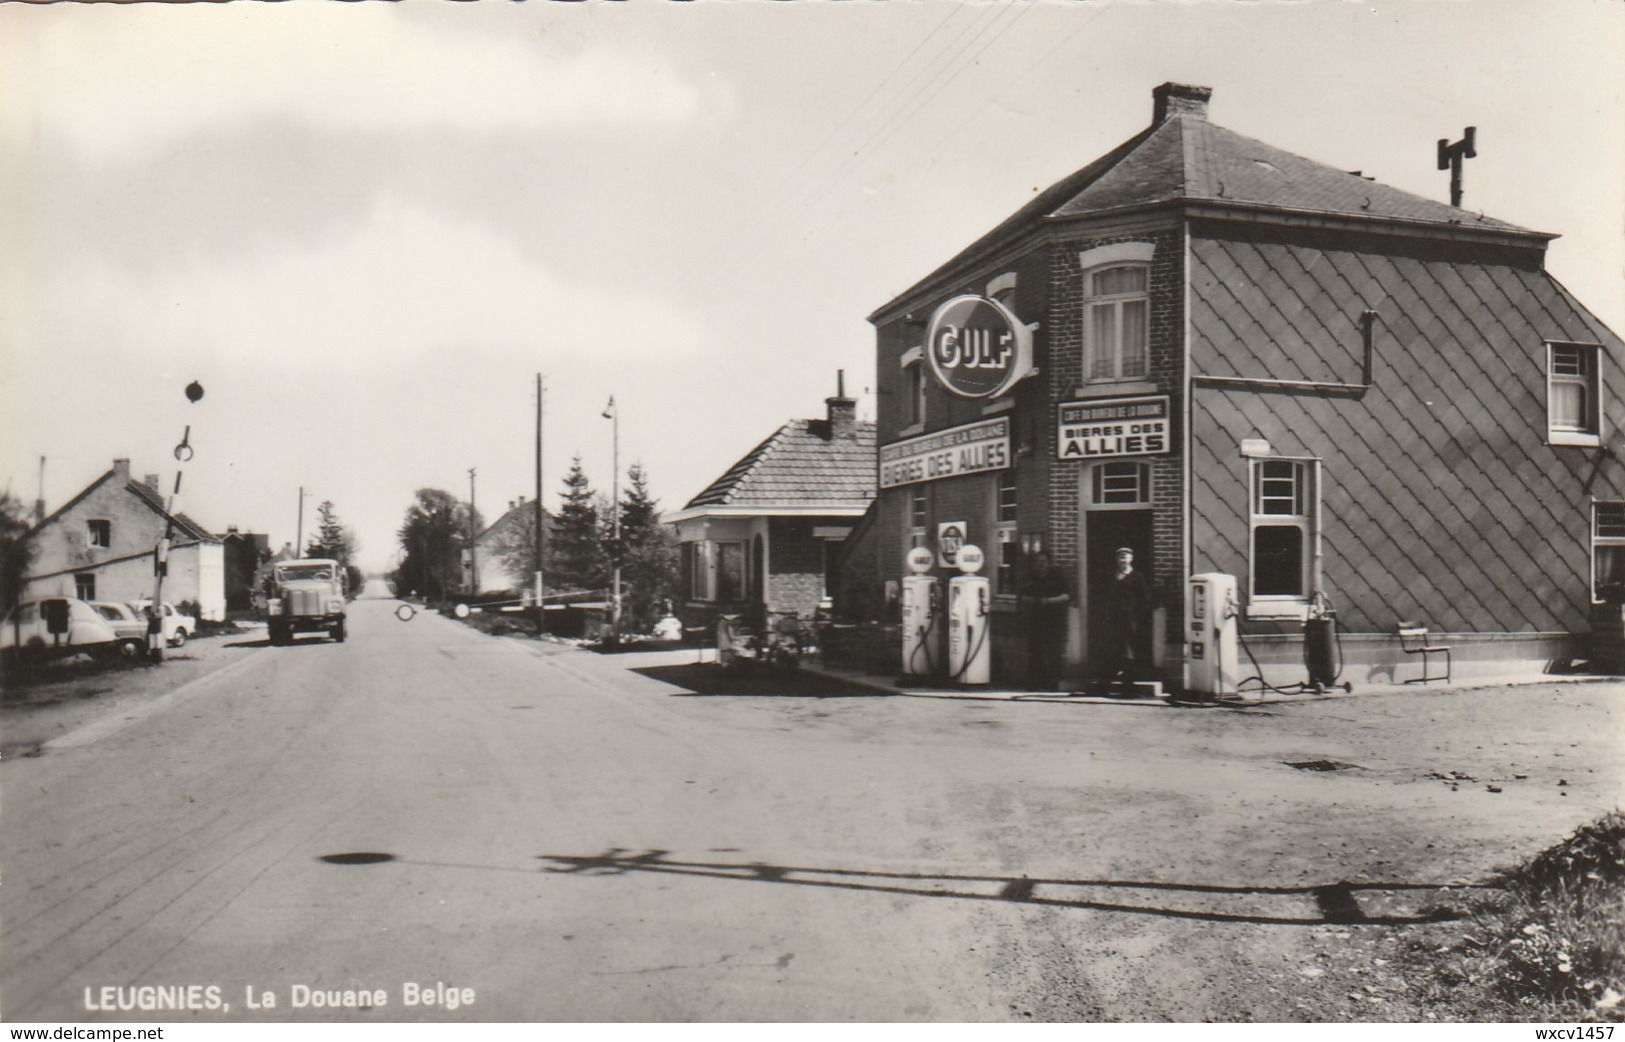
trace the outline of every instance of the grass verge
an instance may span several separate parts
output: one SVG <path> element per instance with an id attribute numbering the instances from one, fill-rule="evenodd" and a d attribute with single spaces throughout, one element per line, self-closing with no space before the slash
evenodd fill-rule
<path id="1" fill-rule="evenodd" d="M 1414 979 L 1426 981 L 1424 1005 L 1466 1014 L 1464 1019 L 1481 1020 L 1625 1022 L 1625 814 L 1616 809 L 1523 864 L 1499 876 L 1495 889 L 1472 905 L 1460 939 L 1435 948 L 1411 947 L 1405 959 L 1418 969 Z"/>

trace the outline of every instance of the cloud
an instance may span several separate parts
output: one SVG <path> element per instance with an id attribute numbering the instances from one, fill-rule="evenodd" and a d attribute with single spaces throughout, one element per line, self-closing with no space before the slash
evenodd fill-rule
<path id="1" fill-rule="evenodd" d="M 390 195 L 380 195 L 359 227 L 311 248 L 290 246 L 252 253 L 234 261 L 190 265 L 134 276 L 127 270 L 87 264 L 74 280 L 74 293 L 97 302 L 84 322 L 118 322 L 123 349 L 150 355 L 192 353 L 251 366 L 335 368 L 395 364 L 442 352 L 522 356 L 533 360 L 541 348 L 565 358 L 612 352 L 621 362 L 650 357 L 680 357 L 696 352 L 704 341 L 698 316 L 630 285 L 594 285 L 560 270 L 567 254 L 546 268 L 522 254 L 513 240 L 478 224 L 435 214 Z"/>
<path id="2" fill-rule="evenodd" d="M 11 137 L 22 141 L 61 137 L 90 154 L 154 148 L 195 131 L 260 118 L 293 115 L 337 132 L 411 130 L 454 126 L 468 132 L 578 130 L 614 125 L 681 127 L 707 107 L 712 86 L 686 78 L 657 49 L 633 37 L 569 40 L 566 35 L 516 32 L 474 34 L 453 24 L 372 5 L 299 6 L 297 18 L 280 5 L 226 5 L 140 5 L 11 23 L 13 30 L 32 30 L 6 45 L 0 82 L 12 100 L 0 116 Z"/>

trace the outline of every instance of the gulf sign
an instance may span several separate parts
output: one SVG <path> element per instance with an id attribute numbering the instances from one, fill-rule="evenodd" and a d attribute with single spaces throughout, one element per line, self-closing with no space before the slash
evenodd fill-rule
<path id="1" fill-rule="evenodd" d="M 1091 459 L 1162 454 L 1170 451 L 1169 396 L 1146 396 L 1127 398 L 1103 399 L 1065 403 L 1059 406 L 1057 452 L 1060 459 Z"/>
<path id="2" fill-rule="evenodd" d="M 881 446 L 879 452 L 879 487 L 883 489 L 965 475 L 1004 469 L 1012 464 L 1009 417 L 999 417 L 908 439 Z"/>
<path id="3" fill-rule="evenodd" d="M 966 398 L 999 397 L 1031 369 L 1031 332 L 1008 308 L 994 300 L 974 295 L 962 295 L 946 301 L 934 312 L 927 330 L 926 350 L 932 370 L 940 384 L 951 393 Z"/>

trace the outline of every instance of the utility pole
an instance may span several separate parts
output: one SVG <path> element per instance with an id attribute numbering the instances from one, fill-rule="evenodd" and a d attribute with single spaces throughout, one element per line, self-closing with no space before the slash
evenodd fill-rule
<path id="1" fill-rule="evenodd" d="M 296 539 L 294 544 L 295 560 L 303 557 L 302 531 L 303 519 L 303 502 L 305 495 L 302 485 L 299 489 L 298 508 L 296 527 Z"/>
<path id="2" fill-rule="evenodd" d="M 173 454 L 178 464 L 174 487 L 165 511 L 166 519 L 165 531 L 154 551 L 154 563 L 155 573 L 153 598 L 148 610 L 147 651 L 148 659 L 155 664 L 163 662 L 165 638 L 163 627 L 164 610 L 163 593 L 164 580 L 167 576 L 168 556 L 175 526 L 175 513 L 181 488 L 184 465 L 195 455 L 190 443 L 190 424 L 185 426 L 182 441 L 175 447 Z M 188 400 L 195 404 L 204 396 L 204 388 L 194 380 L 185 390 Z"/>
<path id="3" fill-rule="evenodd" d="M 538 373 L 536 378 L 535 485 L 534 508 L 536 529 L 534 543 L 534 559 L 535 563 L 534 582 L 537 610 L 537 621 L 539 634 L 545 621 L 544 570 L 544 547 L 546 516 L 543 501 L 543 424 L 545 387 L 542 375 Z"/>
<path id="4" fill-rule="evenodd" d="M 618 412 L 612 395 L 602 416 L 612 420 L 612 498 L 610 506 L 612 513 L 612 541 L 611 548 L 614 558 L 611 610 L 611 642 L 618 643 L 620 635 L 621 597 L 620 509 L 618 487 L 619 474 L 618 455 Z"/>
<path id="5" fill-rule="evenodd" d="M 468 472 L 470 479 L 469 526 L 468 546 L 469 560 L 469 567 L 468 588 L 471 593 L 478 593 L 478 578 L 475 543 L 476 539 L 475 503 L 475 480 L 476 468 L 470 468 Z"/>

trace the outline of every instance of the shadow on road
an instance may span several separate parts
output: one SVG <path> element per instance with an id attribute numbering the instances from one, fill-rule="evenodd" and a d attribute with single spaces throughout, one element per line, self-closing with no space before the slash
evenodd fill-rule
<path id="1" fill-rule="evenodd" d="M 630 671 L 681 689 L 679 696 L 764 696 L 825 698 L 892 697 L 887 693 L 822 676 L 799 672 L 785 674 L 764 669 L 728 671 L 713 663 L 690 663 L 678 665 L 638 668 Z"/>
<path id="2" fill-rule="evenodd" d="M 544 871 L 582 875 L 668 874 L 751 882 L 1115 912 L 1214 922 L 1286 925 L 1360 925 L 1401 926 L 1457 919 L 1462 913 L 1445 902 L 1455 893 L 1488 888 L 1478 884 L 1350 883 L 1292 886 L 1246 886 L 1133 881 L 918 874 L 745 863 L 670 860 L 664 849 L 633 853 L 621 847 L 595 856 L 538 855 L 538 860 L 555 863 Z"/>

